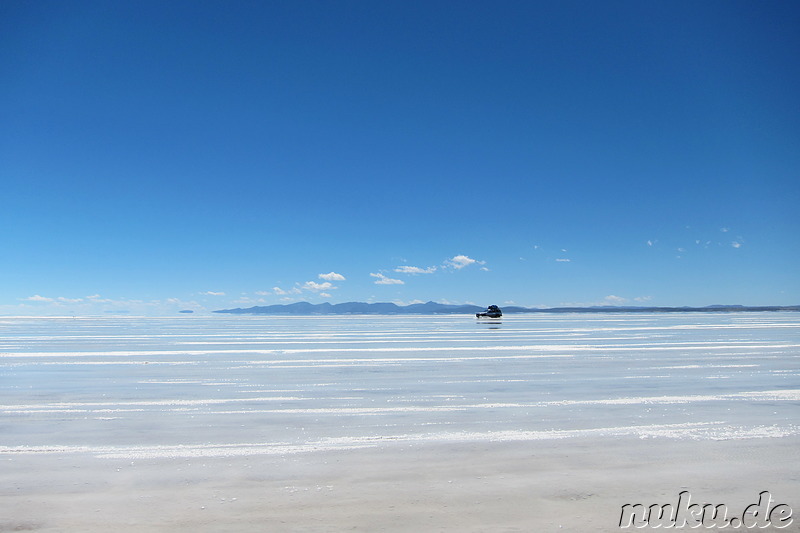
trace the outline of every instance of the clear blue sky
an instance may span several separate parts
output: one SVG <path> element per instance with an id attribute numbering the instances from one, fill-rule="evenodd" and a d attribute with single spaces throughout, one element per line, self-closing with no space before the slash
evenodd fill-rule
<path id="1" fill-rule="evenodd" d="M 8 1 L 0 4 L 0 314 L 102 313 L 117 310 L 152 314 L 293 302 L 414 301 L 539 306 L 626 304 L 633 305 L 800 304 L 800 3 L 793 1 L 285 1 L 281 2 L 213 1 Z"/>

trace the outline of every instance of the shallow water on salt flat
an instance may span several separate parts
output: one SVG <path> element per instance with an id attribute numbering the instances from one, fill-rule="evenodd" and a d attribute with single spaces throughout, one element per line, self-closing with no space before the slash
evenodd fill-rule
<path id="1" fill-rule="evenodd" d="M 479 321 L 469 316 L 346 316 L 320 317 L 230 316 L 155 318 L 0 318 L 0 453 L 46 453 L 84 451 L 110 457 L 264 454 L 376 445 L 385 442 L 528 440 L 613 435 L 706 439 L 766 437 L 800 434 L 800 313 L 637 313 L 631 314 L 531 314 L 504 316 L 502 320 Z"/>

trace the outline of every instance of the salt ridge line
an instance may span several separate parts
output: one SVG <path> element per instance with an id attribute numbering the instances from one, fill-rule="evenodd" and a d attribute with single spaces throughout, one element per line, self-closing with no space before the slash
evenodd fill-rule
<path id="1" fill-rule="evenodd" d="M 651 367 L 647 367 L 644 369 L 653 370 L 661 370 L 684 369 L 695 369 L 718 368 L 756 368 L 762 366 L 757 364 L 716 364 L 700 365 L 694 364 L 692 365 L 659 366 Z"/>
<path id="2" fill-rule="evenodd" d="M 315 338 L 292 336 L 288 339 L 269 339 L 263 338 L 253 339 L 213 340 L 204 339 L 175 341 L 164 343 L 169 346 L 201 346 L 210 345 L 225 346 L 248 345 L 292 345 L 303 344 L 307 345 L 392 344 L 455 342 L 467 343 L 486 342 L 487 338 L 483 336 L 466 335 L 411 337 L 391 337 L 385 335 L 372 337 Z M 620 342 L 620 337 L 577 336 L 573 335 L 549 335 L 526 334 L 522 335 L 503 335 L 510 343 L 523 341 L 552 344 L 556 341 L 560 343 L 578 344 L 584 342 L 615 341 L 619 345 L 631 345 L 633 341 L 645 341 L 645 345 L 657 342 L 676 344 L 691 344 L 691 342 L 670 341 L 669 339 L 645 334 L 625 337 L 625 342 Z M 708 344 L 717 344 L 725 342 L 753 343 L 764 342 L 757 340 L 730 339 L 719 341 L 708 341 Z M 22 346 L 18 341 L 4 343 L 0 341 L 0 345 L 7 351 Z M 49 346 L 53 341 L 28 341 L 24 345 Z M 81 344 L 85 344 L 97 340 L 86 337 Z M 120 341 L 108 344 L 109 347 L 120 344 L 131 344 Z"/>
<path id="3" fill-rule="evenodd" d="M 280 368 L 302 368 L 325 367 L 354 366 L 359 363 L 364 365 L 375 366 L 383 364 L 399 365 L 403 363 L 414 362 L 449 362 L 454 363 L 466 361 L 493 360 L 518 360 L 556 358 L 577 358 L 575 354 L 554 354 L 518 355 L 474 356 L 430 357 L 372 358 L 338 358 L 255 360 L 243 361 L 231 361 L 231 365 L 237 363 L 241 365 Z M 754 364 L 752 365 L 720 365 L 719 368 L 759 367 L 762 365 Z M 759 354 L 759 358 L 774 358 L 772 354 Z M 244 368 L 244 366 L 231 368 Z M 645 367 L 646 370 L 652 367 Z"/>
<path id="4" fill-rule="evenodd" d="M 533 408 L 558 406 L 666 404 L 673 404 L 712 401 L 735 401 L 739 400 L 760 401 L 800 401 L 800 388 L 791 390 L 751 391 L 720 395 L 697 395 L 675 396 L 634 397 L 587 400 L 560 400 L 524 403 L 506 402 L 429 406 L 353 407 L 267 409 L 230 411 L 214 411 L 208 413 L 217 414 L 282 413 L 287 414 L 366 414 L 400 412 L 436 412 L 459 411 L 475 409 L 518 408 Z M 105 412 L 125 412 L 129 410 L 109 408 L 115 406 L 175 406 L 216 405 L 241 402 L 317 400 L 313 397 L 258 397 L 246 398 L 180 400 L 147 400 L 131 402 L 64 402 L 41 404 L 6 405 L 1 412 L 8 414 L 17 414 L 35 412 Z M 105 408 L 77 410 L 78 407 L 101 407 Z M 423 396 L 408 401 L 418 401 L 427 399 Z"/>
<path id="5" fill-rule="evenodd" d="M 264 344 L 291 345 L 324 345 L 329 344 L 334 346 L 368 344 L 379 345 L 386 344 L 437 343 L 458 341 L 464 343 L 471 343 L 486 342 L 486 339 L 482 337 L 476 337 L 472 338 L 463 336 L 454 336 L 446 338 L 433 338 L 433 337 L 409 339 L 393 339 L 379 338 L 367 340 L 360 339 L 352 340 L 339 339 L 333 340 L 315 340 L 269 341 L 254 342 L 244 341 L 228 341 L 224 342 L 206 341 L 201 341 L 193 342 L 189 341 L 172 343 L 172 345 L 179 346 L 225 345 L 226 346 L 243 345 Z M 535 336 L 526 336 L 523 338 L 516 337 L 512 340 L 526 340 L 530 341 L 541 340 L 565 340 L 551 338 L 545 339 Z M 592 342 L 598 340 L 597 338 L 592 338 Z"/>
<path id="6" fill-rule="evenodd" d="M 126 341 L 144 339 L 226 338 L 241 340 L 256 340 L 291 339 L 302 338 L 307 339 L 361 337 L 408 337 L 413 339 L 430 335 L 450 335 L 460 338 L 467 333 L 475 335 L 474 331 L 457 330 L 416 332 L 404 331 L 392 331 L 381 333 L 351 331 L 342 333 L 334 332 L 309 333 L 301 329 L 295 332 L 253 333 L 207 333 L 201 332 L 188 334 L 118 335 L 80 335 L 18 336 L 0 337 L 0 340 L 17 341 L 22 340 L 40 342 L 69 339 L 80 340 L 115 340 Z M 645 332 L 709 329 L 798 328 L 800 323 L 794 324 L 775 323 L 777 324 L 743 324 L 691 325 L 661 326 L 641 326 L 602 328 L 538 328 L 534 330 L 510 330 L 503 333 L 507 336 L 537 336 L 541 334 L 559 334 L 565 336 L 576 333 L 586 333 L 620 331 Z"/>
<path id="7" fill-rule="evenodd" d="M 187 333 L 183 326 L 172 331 L 142 335 L 130 331 L 131 323 L 119 323 L 120 333 L 107 332 L 108 326 L 92 324 L 59 334 L 52 334 L 46 338 L 79 338 L 83 336 L 80 332 L 91 331 L 101 328 L 105 330 L 92 334 L 99 338 L 155 338 L 204 336 L 208 337 L 255 336 L 279 336 L 294 335 L 300 332 L 305 335 L 326 335 L 373 334 L 371 330 L 375 327 L 375 323 L 350 319 L 348 326 L 356 325 L 356 329 L 330 328 L 308 333 L 307 327 L 287 328 L 266 323 L 248 324 L 244 328 L 236 321 L 222 323 L 198 321 L 192 324 L 194 332 Z M 567 316 L 562 316 L 557 320 L 536 321 L 526 317 L 504 317 L 503 321 L 513 326 L 528 323 L 535 331 L 552 332 L 600 331 L 681 330 L 714 329 L 793 328 L 800 327 L 800 321 L 794 317 L 785 317 L 781 320 L 767 321 L 756 317 L 751 321 L 738 321 L 734 323 L 684 323 L 659 325 L 653 320 L 644 320 L 634 321 L 619 319 L 614 320 L 582 319 L 576 321 L 582 325 L 575 327 L 570 327 L 576 320 L 572 320 Z M 471 325 L 461 319 L 439 323 L 450 327 L 444 328 L 429 328 L 430 320 L 419 320 L 417 324 L 398 322 L 395 318 L 381 323 L 387 325 L 386 332 L 395 335 L 418 335 L 425 334 L 429 331 L 437 333 L 458 333 L 475 330 L 464 328 Z M 423 331 L 401 326 L 411 326 L 416 324 L 426 326 Z M 170 328 L 169 322 L 163 323 L 159 318 L 151 321 Z M 33 338 L 30 334 L 13 336 L 17 338 Z M 602 325 L 589 327 L 586 322 Z M 308 317 L 308 322 L 315 322 L 314 317 Z M 617 323 L 612 326 L 605 325 L 610 322 Z M 7 326 L 15 323 L 4 321 Z M 331 319 L 338 322 L 341 317 Z M 508 330 L 521 332 L 526 330 Z M 556 322 L 557 326 L 548 322 Z"/>
<path id="8" fill-rule="evenodd" d="M 470 343 L 487 342 L 484 337 L 453 336 L 445 338 L 435 337 L 394 339 L 382 337 L 377 337 L 373 339 L 309 339 L 272 341 L 264 339 L 258 342 L 244 340 L 230 341 L 185 341 L 170 343 L 175 346 L 223 345 L 227 346 L 240 345 L 267 344 L 292 345 L 302 344 L 307 345 L 322 345 L 329 344 L 337 346 L 343 345 L 372 344 L 397 344 L 420 343 L 434 343 L 458 341 L 464 343 Z M 521 340 L 536 341 L 570 340 L 577 344 L 587 340 L 594 342 L 606 340 L 620 340 L 616 337 L 592 337 L 588 339 L 574 337 L 569 335 L 544 337 L 536 335 L 504 336 L 510 340 L 517 341 Z M 649 346 L 654 345 L 650 337 L 644 335 L 635 337 L 628 337 L 627 340 L 642 340 L 646 339 L 652 342 L 634 344 L 629 342 L 617 344 L 609 344 L 608 347 L 621 346 Z M 733 340 L 735 341 L 712 341 L 704 342 L 704 345 L 712 345 L 733 342 L 745 344 L 754 344 L 760 341 Z M 679 345 L 699 344 L 696 342 L 669 342 L 664 344 Z"/>
<path id="9" fill-rule="evenodd" d="M 229 369 L 264 368 L 279 368 L 286 369 L 355 367 L 359 363 L 364 366 L 373 366 L 388 365 L 397 366 L 404 362 L 442 362 L 457 363 L 470 360 L 492 360 L 513 359 L 522 360 L 556 358 L 576 358 L 571 354 L 551 354 L 549 355 L 505 356 L 434 358 L 361 359 L 307 359 L 285 360 L 252 360 L 244 361 L 232 360 Z M 197 366 L 212 363 L 208 360 L 176 361 L 144 360 L 114 361 L 38 361 L 34 363 L 22 362 L 3 363 L 0 367 L 12 368 L 34 366 L 74 366 L 105 365 L 109 366 L 118 365 L 126 366 L 147 364 L 161 366 L 171 366 L 182 365 Z M 760 368 L 762 365 L 721 365 L 713 368 L 730 368 L 749 367 Z M 666 369 L 686 369 L 690 367 L 644 367 L 639 370 Z M 760 354 L 760 358 L 775 358 L 770 354 Z M 794 370 L 783 370 L 782 372 L 794 372 Z M 775 369 L 769 372 L 777 372 Z"/>
<path id="10" fill-rule="evenodd" d="M 22 362 L 3 363 L 0 367 L 12 368 L 34 366 L 62 366 L 75 365 L 79 366 L 98 365 L 122 365 L 120 366 L 140 365 L 144 364 L 165 366 L 182 365 L 198 366 L 208 361 L 142 361 L 138 360 L 130 361 L 88 361 L 83 360 L 79 361 L 38 361 L 34 363 Z"/>
<path id="11" fill-rule="evenodd" d="M 372 366 L 383 365 L 398 365 L 411 362 L 452 363 L 467 361 L 518 360 L 560 358 L 573 358 L 573 354 L 537 354 L 533 355 L 482 356 L 423 357 L 389 358 L 344 358 L 322 359 L 298 359 L 242 361 L 238 362 L 253 365 L 271 366 L 277 368 L 302 368 L 348 366 L 354 366 L 359 363 Z M 310 363 L 304 365 L 299 363 Z"/>
<path id="12" fill-rule="evenodd" d="M 669 343 L 661 345 L 657 344 L 588 345 L 582 344 L 568 345 L 510 345 L 474 347 L 460 347 L 456 346 L 409 348 L 386 347 L 382 348 L 320 348 L 298 349 L 259 349 L 237 350 L 155 350 L 76 352 L 8 352 L 0 353 L 0 358 L 51 357 L 118 357 L 152 355 L 211 355 L 234 354 L 278 354 L 348 352 L 418 352 L 463 350 L 502 351 L 514 350 L 543 351 L 548 350 L 609 352 L 610 351 L 697 350 L 788 348 L 799 348 L 800 344 L 775 343 L 771 344 L 758 344 L 746 342 L 713 344 L 692 342 L 683 344 Z"/>
<path id="13" fill-rule="evenodd" d="M 260 365 L 273 366 L 277 368 L 289 368 L 300 363 L 313 363 L 305 365 L 300 365 L 296 368 L 303 368 L 326 365 L 320 363 L 330 363 L 343 366 L 352 366 L 357 363 L 363 363 L 376 365 L 381 364 L 398 364 L 412 362 L 454 362 L 492 360 L 525 359 L 572 358 L 573 354 L 530 354 L 528 355 L 489 356 L 420 357 L 396 358 L 352 358 L 330 359 L 292 359 L 274 360 L 230 361 L 231 364 L 248 365 Z M 82 362 L 52 362 L 53 365 L 68 364 L 91 364 Z M 171 351 L 169 355 L 199 355 L 190 353 L 180 354 Z M 200 361 L 190 361 L 182 364 L 198 364 Z M 158 360 L 151 363 L 148 359 L 148 364 L 158 364 Z M 108 364 L 103 361 L 95 364 Z M 143 364 L 144 360 L 135 364 Z M 243 367 L 230 367 L 234 369 Z M 47 363 L 35 363 L 39 364 L 49 364 Z"/>
<path id="14" fill-rule="evenodd" d="M 52 408 L 57 408 L 62 407 L 66 408 L 81 407 L 104 406 L 140 406 L 195 405 L 218 404 L 237 402 L 286 401 L 310 400 L 315 398 L 305 397 L 283 396 L 273 396 L 271 397 L 231 398 L 220 399 L 216 398 L 185 400 L 176 399 L 166 400 L 148 400 L 117 402 L 55 402 L 39 404 L 25 404 L 13 406 L 6 406 L 6 408 L 25 409 Z"/>
<path id="15" fill-rule="evenodd" d="M 774 324 L 717 324 L 658 326 L 654 325 L 638 326 L 598 327 L 581 327 L 577 328 L 555 327 L 528 329 L 505 329 L 503 334 L 516 336 L 525 335 L 556 334 L 561 336 L 579 333 L 613 332 L 628 331 L 641 333 L 657 331 L 704 330 L 728 329 L 735 330 L 740 329 L 747 330 L 751 329 L 796 328 L 800 327 L 800 323 L 792 324 L 778 323 Z M 379 336 L 416 338 L 431 335 L 446 335 L 461 336 L 465 334 L 485 334 L 485 330 L 472 330 L 455 329 L 449 330 L 415 331 L 391 330 L 378 334 L 371 331 L 324 332 L 310 333 L 302 329 L 295 332 L 283 332 L 243 334 L 235 334 L 221 333 L 217 334 L 203 333 L 198 333 L 190 335 L 157 335 L 153 337 L 174 337 L 178 338 L 189 337 L 222 337 L 248 339 L 292 338 L 296 337 L 311 338 L 328 337 L 332 338 L 349 337 L 375 337 Z"/>
<path id="16" fill-rule="evenodd" d="M 307 329 L 299 328 L 295 330 L 282 328 L 272 331 L 254 330 L 256 326 L 237 330 L 230 324 L 209 324 L 197 323 L 193 325 L 197 332 L 186 333 L 179 331 L 149 335 L 139 335 L 128 332 L 118 334 L 110 333 L 89 333 L 100 326 L 90 326 L 71 332 L 58 335 L 37 336 L 27 335 L 13 336 L 13 330 L 0 338 L 5 339 L 70 339 L 93 338 L 99 339 L 176 338 L 206 337 L 241 338 L 265 337 L 280 338 L 295 336 L 346 336 L 375 335 L 370 331 L 363 330 L 374 328 L 375 324 L 364 324 L 364 328 L 345 331 L 333 329 L 308 333 Z M 511 329 L 515 326 L 525 322 L 508 320 L 509 328 L 505 328 L 506 332 L 514 334 L 535 332 L 564 334 L 573 333 L 612 332 L 628 331 L 635 332 L 658 331 L 736 330 L 767 329 L 779 328 L 784 329 L 800 327 L 800 322 L 742 322 L 730 324 L 688 324 L 656 325 L 652 323 L 589 327 L 584 325 L 577 327 L 542 325 L 532 321 L 524 326 L 528 329 Z M 396 326 L 394 322 L 386 321 L 386 334 L 394 336 L 415 336 L 431 334 L 441 334 L 456 335 L 477 331 L 473 329 L 466 330 L 462 328 L 432 329 L 427 321 L 422 325 L 426 326 L 422 332 Z M 209 329 L 223 329 L 227 330 L 223 332 L 208 332 Z M 130 324 L 119 324 L 119 328 L 129 328 Z M 595 321 L 594 324 L 611 321 Z"/>
<path id="17" fill-rule="evenodd" d="M 287 339 L 336 339 L 352 337 L 397 338 L 401 337 L 413 339 L 430 335 L 460 337 L 466 332 L 456 330 L 445 332 L 390 332 L 386 333 L 360 332 L 332 333 L 310 333 L 306 331 L 298 330 L 297 332 L 245 334 L 214 334 L 201 332 L 190 334 L 116 335 L 78 335 L 20 336 L 0 337 L 0 341 L 6 341 L 45 342 L 71 340 L 88 341 L 123 341 L 176 339 L 174 344 L 186 343 L 185 339 L 212 339 L 207 342 L 215 342 L 216 340 L 233 339 L 244 342 L 251 341 L 283 341 Z M 513 332 L 518 335 L 524 335 L 530 332 Z"/>
<path id="18" fill-rule="evenodd" d="M 708 422 L 567 430 L 523 431 L 453 432 L 356 437 L 339 437 L 327 438 L 305 444 L 279 443 L 263 443 L 130 446 L 78 446 L 62 445 L 40 446 L 0 446 L 0 455 L 41 454 L 91 454 L 102 459 L 141 459 L 244 456 L 261 455 L 290 455 L 298 453 L 350 450 L 405 443 L 416 443 L 423 444 L 441 442 L 471 443 L 476 442 L 509 442 L 568 439 L 586 437 L 622 437 L 687 439 L 698 440 L 738 440 L 754 438 L 778 438 L 800 435 L 800 429 L 796 426 L 732 426 L 720 421 Z"/>

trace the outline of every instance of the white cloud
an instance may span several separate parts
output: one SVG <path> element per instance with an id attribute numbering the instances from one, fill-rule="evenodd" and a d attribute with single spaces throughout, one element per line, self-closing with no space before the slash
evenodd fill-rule
<path id="1" fill-rule="evenodd" d="M 329 282 L 317 283 L 313 281 L 307 281 L 302 287 L 303 289 L 315 292 L 324 291 L 333 289 L 337 288 Z"/>
<path id="2" fill-rule="evenodd" d="M 654 245 L 654 241 L 650 240 L 648 240 L 647 243 L 648 246 L 652 247 Z"/>
<path id="3" fill-rule="evenodd" d="M 86 301 L 82 298 L 75 298 L 57 297 L 55 298 L 42 296 L 36 293 L 36 295 L 20 299 L 23 301 L 33 302 L 50 303 L 54 304 L 59 305 L 67 303 L 71 304 L 80 303 Z M 94 299 L 89 301 L 95 301 Z"/>
<path id="4" fill-rule="evenodd" d="M 319 293 L 319 296 L 326 298 L 330 298 L 331 296 L 331 294 L 323 292 Z"/>
<path id="5" fill-rule="evenodd" d="M 742 245 L 742 243 L 737 241 L 733 241 L 731 244 L 732 247 L 737 249 L 741 247 Z"/>
<path id="6" fill-rule="evenodd" d="M 344 276 L 338 273 L 332 271 L 326 274 L 320 274 L 317 276 L 321 279 L 328 281 L 345 281 L 346 279 Z"/>
<path id="7" fill-rule="evenodd" d="M 302 293 L 300 289 L 296 287 L 289 290 L 284 290 L 277 286 L 272 289 L 274 293 L 274 294 L 283 296 L 291 294 L 297 294 Z"/>
<path id="8" fill-rule="evenodd" d="M 238 298 L 232 301 L 231 303 L 239 305 L 253 305 L 266 303 L 266 300 L 262 298 L 252 298 L 246 295 L 243 295 Z"/>
<path id="9" fill-rule="evenodd" d="M 484 265 L 486 261 L 479 261 L 471 258 L 465 255 L 457 255 L 452 258 L 446 261 L 445 265 L 455 269 L 461 269 L 468 266 L 473 264 L 477 264 Z"/>
<path id="10" fill-rule="evenodd" d="M 402 280 L 389 278 L 384 275 L 385 274 L 379 273 L 370 273 L 370 276 L 378 278 L 378 280 L 374 282 L 375 284 L 388 285 L 396 284 L 401 285 L 405 283 Z"/>
<path id="11" fill-rule="evenodd" d="M 565 258 L 558 258 L 554 261 L 559 262 L 571 262 L 571 259 Z"/>
<path id="12" fill-rule="evenodd" d="M 202 293 L 201 294 L 201 295 L 214 296 L 225 296 L 225 293 L 223 292 L 207 291 Z"/>
<path id="13" fill-rule="evenodd" d="M 73 298 L 60 296 L 56 297 L 47 297 L 37 294 L 22 300 L 29 302 L 34 302 L 45 305 L 49 308 L 49 312 L 60 313 L 67 312 L 74 315 L 96 315 L 100 313 L 116 313 L 139 314 L 147 316 L 155 316 L 175 312 L 179 309 L 191 309 L 201 311 L 206 309 L 196 301 L 187 301 L 180 298 L 172 297 L 150 301 L 121 298 L 115 299 L 103 298 L 99 293 L 83 297 Z M 42 312 L 40 307 L 37 312 Z"/>
<path id="14" fill-rule="evenodd" d="M 604 300 L 607 304 L 612 305 L 620 305 L 628 301 L 626 300 L 628 299 L 614 295 L 610 295 L 606 297 L 605 298 Z"/>
<path id="15" fill-rule="evenodd" d="M 62 297 L 57 297 L 57 301 L 61 303 L 79 303 L 85 301 L 81 298 L 74 298 L 74 299 Z"/>
<path id="16" fill-rule="evenodd" d="M 40 302 L 51 302 L 56 301 L 52 298 L 46 297 L 36 294 L 36 295 L 29 297 L 21 299 L 25 301 Z"/>
<path id="17" fill-rule="evenodd" d="M 395 272 L 409 274 L 429 274 L 434 272 L 438 269 L 435 265 L 427 268 L 424 268 L 412 266 L 399 266 L 394 269 Z"/>
<path id="18" fill-rule="evenodd" d="M 729 231 L 729 228 L 725 227 L 724 227 L 720 229 L 720 231 L 725 233 Z"/>

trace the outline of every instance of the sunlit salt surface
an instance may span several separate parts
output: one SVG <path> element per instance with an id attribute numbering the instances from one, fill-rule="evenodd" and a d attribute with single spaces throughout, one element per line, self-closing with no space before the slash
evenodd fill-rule
<path id="1" fill-rule="evenodd" d="M 147 318 L 0 318 L 0 454 L 88 453 L 108 458 L 225 456 L 279 454 L 432 442 L 493 442 L 616 437 L 688 439 L 777 438 L 800 434 L 800 313 L 677 313 L 673 314 L 534 314 L 506 316 L 502 320 L 480 321 L 471 316 L 203 317 Z"/>

